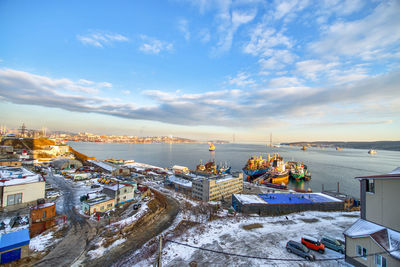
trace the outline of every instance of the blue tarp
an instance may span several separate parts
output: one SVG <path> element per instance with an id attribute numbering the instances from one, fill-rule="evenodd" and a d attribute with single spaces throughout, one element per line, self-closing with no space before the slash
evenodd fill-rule
<path id="1" fill-rule="evenodd" d="M 1 252 L 15 248 L 21 247 L 29 244 L 30 240 L 29 233 L 29 229 L 23 229 L 21 230 L 1 235 L 0 238 L 0 252 Z"/>

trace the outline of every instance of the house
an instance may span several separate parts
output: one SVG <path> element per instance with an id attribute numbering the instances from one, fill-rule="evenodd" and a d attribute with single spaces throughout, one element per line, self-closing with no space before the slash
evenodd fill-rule
<path id="1" fill-rule="evenodd" d="M 37 199 L 45 198 L 45 180 L 42 175 L 33 173 L 25 168 L 19 167 L 0 167 L 0 208 L 6 208 L 9 210 L 15 210 L 19 208 L 24 207 L 31 203 L 36 203 Z"/>
<path id="2" fill-rule="evenodd" d="M 91 194 L 87 194 L 87 199 L 82 202 L 81 207 L 83 212 L 87 215 L 91 215 L 97 212 L 105 212 L 114 208 L 115 206 L 115 202 L 114 198 L 112 198 L 104 194 L 92 193 Z"/>
<path id="3" fill-rule="evenodd" d="M 115 176 L 124 176 L 124 177 L 132 175 L 131 174 L 131 170 L 129 168 L 125 167 L 116 167 L 116 168 L 112 170 L 112 175 Z"/>
<path id="4" fill-rule="evenodd" d="M 400 198 L 399 196 L 400 188 L 400 167 L 388 174 L 360 177 L 356 177 L 360 182 L 361 217 L 344 232 L 346 243 L 346 254 L 345 261 L 355 266 L 378 266 L 382 267 L 391 266 L 400 266 L 400 210 L 398 206 Z"/>
<path id="5" fill-rule="evenodd" d="M 121 182 L 111 185 L 105 185 L 102 191 L 105 194 L 109 197 L 115 200 L 115 206 L 134 200 L 134 186 L 130 184 L 126 183 L 122 183 Z"/>
<path id="6" fill-rule="evenodd" d="M 29 252 L 29 242 L 30 244 L 29 229 L 23 229 L 21 230 L 1 235 L 0 238 L 0 264 L 4 264 L 24 258 L 28 256 Z"/>

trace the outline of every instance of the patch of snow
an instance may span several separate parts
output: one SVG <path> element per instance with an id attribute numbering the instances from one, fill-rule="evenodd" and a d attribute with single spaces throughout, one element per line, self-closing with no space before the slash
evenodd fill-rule
<path id="1" fill-rule="evenodd" d="M 106 248 L 102 246 L 99 246 L 97 249 L 89 251 L 87 254 L 91 259 L 97 258 L 102 256 L 107 252 L 113 248 L 118 246 L 126 241 L 126 238 L 122 238 L 124 239 L 119 239 L 114 242 L 109 246 Z M 97 244 L 102 244 L 103 240 L 99 240 L 101 241 Z"/>
<path id="2" fill-rule="evenodd" d="M 50 232 L 46 233 L 43 233 L 30 239 L 30 242 L 29 247 L 31 250 L 38 251 L 38 252 L 45 251 L 47 247 L 54 243 L 56 240 L 53 239 L 54 232 Z"/>

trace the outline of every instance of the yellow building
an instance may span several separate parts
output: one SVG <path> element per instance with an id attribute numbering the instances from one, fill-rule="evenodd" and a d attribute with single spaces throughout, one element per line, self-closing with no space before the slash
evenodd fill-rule
<path id="1" fill-rule="evenodd" d="M 243 190 L 243 176 L 241 172 L 238 177 L 234 177 L 231 175 L 225 175 L 216 177 L 208 178 L 200 178 L 192 180 L 192 196 L 195 198 L 206 202 L 211 201 L 218 201 L 223 199 L 230 198 L 232 194 L 241 193 Z"/>
<path id="2" fill-rule="evenodd" d="M 105 195 L 97 195 L 99 196 L 95 196 L 92 198 L 88 198 L 87 200 L 82 202 L 82 210 L 85 214 L 90 215 L 91 215 L 97 212 L 105 212 L 114 208 L 115 204 L 115 200 Z"/>

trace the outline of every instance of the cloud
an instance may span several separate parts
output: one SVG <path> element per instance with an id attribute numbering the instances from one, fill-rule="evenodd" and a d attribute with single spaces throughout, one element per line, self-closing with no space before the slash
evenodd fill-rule
<path id="1" fill-rule="evenodd" d="M 207 29 L 202 29 L 199 33 L 198 35 L 201 42 L 204 43 L 208 43 L 210 41 L 211 37 L 210 31 Z"/>
<path id="2" fill-rule="evenodd" d="M 180 19 L 178 22 L 178 28 L 183 34 L 186 41 L 190 40 L 191 35 L 189 29 L 189 25 L 188 20 L 184 19 Z"/>
<path id="3" fill-rule="evenodd" d="M 173 50 L 173 44 L 150 37 L 145 35 L 141 35 L 140 37 L 142 41 L 143 42 L 139 48 L 139 50 L 145 53 L 150 54 L 158 54 L 163 51 L 172 52 Z"/>
<path id="4" fill-rule="evenodd" d="M 129 90 L 123 90 L 122 93 L 126 95 L 132 94 L 131 93 L 131 91 Z"/>
<path id="5" fill-rule="evenodd" d="M 114 42 L 128 42 L 129 40 L 127 37 L 120 34 L 112 33 L 108 33 L 97 31 L 95 32 L 89 33 L 85 35 L 77 35 L 77 39 L 82 43 L 85 45 L 89 45 L 102 48 L 105 46 L 110 45 Z"/>
<path id="6" fill-rule="evenodd" d="M 400 43 L 400 18 L 399 14 L 400 6 L 400 1 L 384 1 L 377 6 L 370 15 L 358 20 L 350 21 L 344 21 L 340 20 L 328 26 L 323 29 L 322 38 L 318 41 L 314 42 L 309 45 L 309 50 L 315 53 L 322 55 L 356 57 L 365 60 L 377 60 L 383 56 L 388 57 L 393 48 L 399 47 Z"/>
<path id="7" fill-rule="evenodd" d="M 377 121 L 349 121 L 329 122 L 324 122 L 312 123 L 302 124 L 308 126 L 313 126 L 313 127 L 317 126 L 330 127 L 343 126 L 362 125 L 373 125 L 388 124 L 392 124 L 393 122 L 393 120 L 381 120 Z"/>
<path id="8" fill-rule="evenodd" d="M 302 10 L 306 7 L 308 6 L 309 2 L 308 0 L 276 0 L 275 3 L 275 10 L 273 14 L 274 18 L 277 19 L 281 19 L 286 16 L 290 18 L 292 18 L 296 12 L 298 12 Z"/>
<path id="9" fill-rule="evenodd" d="M 247 73 L 243 72 L 239 72 L 236 77 L 230 77 L 228 81 L 228 84 L 232 85 L 236 85 L 240 87 L 246 86 L 250 86 L 255 85 L 255 81 L 252 79 L 250 79 L 250 77 Z"/>
<path id="10" fill-rule="evenodd" d="M 148 120 L 180 125 L 204 125 L 246 127 L 258 127 L 262 125 L 266 127 L 270 122 L 274 125 L 288 121 L 294 117 L 299 118 L 306 113 L 308 119 L 321 116 L 321 111 L 329 109 L 338 105 L 344 110 L 360 111 L 360 107 L 369 104 L 379 105 L 391 101 L 400 101 L 400 71 L 395 71 L 391 73 L 361 80 L 350 84 L 333 87 L 320 87 L 316 88 L 304 86 L 293 77 L 282 77 L 271 81 L 269 86 L 261 89 L 257 88 L 250 90 L 223 90 L 192 94 L 183 93 L 179 91 L 169 92 L 158 90 L 144 91 L 143 96 L 149 98 L 153 104 L 142 106 L 138 103 L 132 103 L 125 100 L 115 101 L 111 99 L 92 95 L 86 90 L 89 85 L 83 86 L 82 83 L 91 84 L 82 79 L 77 82 L 66 79 L 55 79 L 47 77 L 10 69 L 0 69 L 0 96 L 2 100 L 18 104 L 24 104 L 58 108 L 71 111 L 97 113 L 131 119 Z M 389 113 L 393 116 L 399 116 L 400 109 L 392 110 L 392 106 L 381 105 L 381 114 Z M 364 113 L 359 112 L 360 121 L 383 121 L 384 117 L 377 119 L 377 115 L 367 117 Z M 237 83 L 248 79 L 247 74 L 239 73 Z"/>

